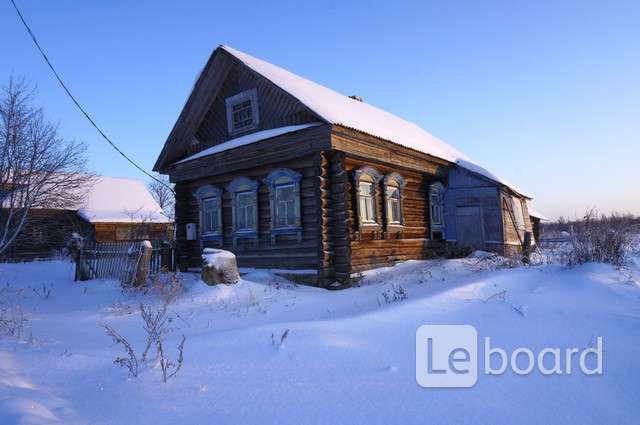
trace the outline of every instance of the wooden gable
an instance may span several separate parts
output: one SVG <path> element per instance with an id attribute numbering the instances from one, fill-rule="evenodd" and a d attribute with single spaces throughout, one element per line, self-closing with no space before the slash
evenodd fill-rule
<path id="1" fill-rule="evenodd" d="M 217 48 L 213 53 L 188 99 L 154 167 L 156 171 L 164 170 L 171 163 L 210 147 L 244 135 L 268 129 L 317 121 L 322 120 L 298 100 L 259 74 L 244 65 L 237 59 L 221 48 Z M 257 127 L 243 133 L 228 134 L 225 99 L 250 89 L 256 89 L 260 119 Z"/>

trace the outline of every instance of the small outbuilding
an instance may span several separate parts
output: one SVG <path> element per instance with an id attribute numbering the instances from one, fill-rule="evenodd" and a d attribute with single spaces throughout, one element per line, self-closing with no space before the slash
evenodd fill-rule
<path id="1" fill-rule="evenodd" d="M 156 240 L 173 240 L 173 221 L 165 215 L 142 181 L 134 179 L 107 177 L 96 177 L 89 186 L 81 208 L 55 209 L 32 209 L 29 213 L 27 221 L 22 231 L 4 254 L 5 259 L 28 259 L 48 257 L 64 250 L 73 232 L 83 236 L 86 240 L 100 242 L 136 241 L 145 239 Z"/>

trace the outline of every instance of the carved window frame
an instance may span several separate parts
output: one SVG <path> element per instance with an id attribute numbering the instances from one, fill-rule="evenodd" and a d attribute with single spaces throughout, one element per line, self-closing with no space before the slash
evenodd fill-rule
<path id="1" fill-rule="evenodd" d="M 236 177 L 226 188 L 231 195 L 232 201 L 232 227 L 233 231 L 232 236 L 234 248 L 237 246 L 237 241 L 241 239 L 252 239 L 257 241 L 258 237 L 259 219 L 258 191 L 259 187 L 259 182 L 243 176 L 241 177 Z M 237 215 L 239 211 L 239 200 L 245 196 L 250 196 L 253 207 L 252 217 L 253 221 L 253 226 L 249 228 L 238 229 L 238 219 Z"/>
<path id="2" fill-rule="evenodd" d="M 382 176 L 380 172 L 374 168 L 369 166 L 365 166 L 358 169 L 354 172 L 354 182 L 356 198 L 356 208 L 358 220 L 358 225 L 361 230 L 370 229 L 374 230 L 380 228 L 380 223 L 378 215 L 378 184 Z M 371 183 L 373 203 L 373 211 L 374 219 L 365 221 L 363 218 L 364 211 L 362 211 L 361 202 L 361 198 L 364 196 L 362 192 L 361 185 L 362 182 Z"/>
<path id="3" fill-rule="evenodd" d="M 405 180 L 399 173 L 395 172 L 386 175 L 383 180 L 384 208 L 386 225 L 390 228 L 400 228 L 404 227 L 403 190 L 406 184 Z M 391 197 L 389 195 L 389 188 L 396 188 L 398 191 L 398 197 L 399 221 L 391 221 L 392 213 L 390 206 Z"/>
<path id="4" fill-rule="evenodd" d="M 232 135 L 245 132 L 258 127 L 259 123 L 259 113 L 257 97 L 257 89 L 253 89 L 247 90 L 225 99 L 227 125 L 229 134 Z M 243 126 L 239 128 L 235 128 L 234 114 L 233 107 L 246 101 L 250 101 L 251 117 L 251 123 Z"/>
<path id="5" fill-rule="evenodd" d="M 220 246 L 222 243 L 223 232 L 222 223 L 222 189 L 213 185 L 203 185 L 194 193 L 194 197 L 197 199 L 198 205 L 199 227 L 199 236 L 201 241 L 210 241 L 217 242 Z M 216 230 L 211 232 L 204 232 L 204 219 L 203 215 L 204 211 L 204 201 L 210 199 L 215 199 L 217 203 L 217 217 Z"/>
<path id="6" fill-rule="evenodd" d="M 300 183 L 302 179 L 302 174 L 287 168 L 279 168 L 270 172 L 268 176 L 263 180 L 269 189 L 270 211 L 271 233 L 271 242 L 275 243 L 278 235 L 289 234 L 295 234 L 300 242 L 302 238 Z M 293 186 L 294 208 L 294 223 L 289 225 L 278 225 L 277 221 L 278 199 L 277 200 L 278 189 L 287 186 Z"/>
<path id="7" fill-rule="evenodd" d="M 430 228 L 430 235 L 431 239 L 435 239 L 435 234 L 439 232 L 444 240 L 445 223 L 444 212 L 444 197 L 446 189 L 441 182 L 436 182 L 429 185 L 429 206 Z"/>

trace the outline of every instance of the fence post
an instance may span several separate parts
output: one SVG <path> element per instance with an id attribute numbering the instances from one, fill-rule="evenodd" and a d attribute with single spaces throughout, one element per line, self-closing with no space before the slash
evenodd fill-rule
<path id="1" fill-rule="evenodd" d="M 529 264 L 530 260 L 531 249 L 532 239 L 532 234 L 530 231 L 526 231 L 524 235 L 523 252 L 523 263 L 525 264 Z"/>
<path id="2" fill-rule="evenodd" d="M 161 248 L 161 270 L 165 271 L 173 271 L 172 259 L 171 252 L 171 244 L 167 241 L 163 241 Z"/>
<path id="3" fill-rule="evenodd" d="M 141 243 L 139 256 L 137 266 L 134 284 L 136 286 L 141 286 L 146 284 L 149 271 L 151 257 L 152 251 L 152 245 L 150 241 L 146 240 Z"/>
<path id="4" fill-rule="evenodd" d="M 70 253 L 75 262 L 75 272 L 74 281 L 82 281 L 90 279 L 88 268 L 85 263 L 84 252 L 84 240 L 81 236 L 76 233 L 74 233 L 69 244 Z"/>

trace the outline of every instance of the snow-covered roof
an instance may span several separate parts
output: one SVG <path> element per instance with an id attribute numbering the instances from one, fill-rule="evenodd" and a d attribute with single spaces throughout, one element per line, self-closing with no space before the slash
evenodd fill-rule
<path id="1" fill-rule="evenodd" d="M 190 161 L 199 158 L 211 155 L 234 148 L 253 143 L 274 137 L 319 125 L 322 123 L 308 123 L 310 124 L 294 125 L 264 130 L 239 137 L 209 148 L 176 162 L 178 164 Z"/>
<path id="2" fill-rule="evenodd" d="M 171 221 L 161 212 L 163 211 L 142 182 L 136 179 L 130 179 L 110 177 L 96 177 L 86 196 L 84 206 L 77 211 L 81 216 L 90 222 L 94 223 L 133 222 L 143 221 L 154 223 L 166 223 Z"/>
<path id="3" fill-rule="evenodd" d="M 533 208 L 532 208 L 530 204 L 527 205 L 528 211 L 530 216 L 535 217 L 541 220 L 546 221 L 550 221 L 550 219 L 546 216 L 544 214 L 540 213 L 536 210 Z"/>
<path id="4" fill-rule="evenodd" d="M 473 161 L 464 154 L 435 137 L 417 125 L 367 103 L 356 100 L 269 63 L 227 46 L 220 46 L 248 67 L 266 78 L 297 99 L 328 123 L 354 129 L 454 163 L 464 168 L 508 187 L 519 194 L 524 195 L 519 189 Z"/>

